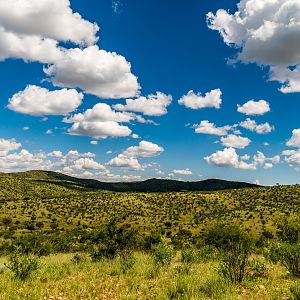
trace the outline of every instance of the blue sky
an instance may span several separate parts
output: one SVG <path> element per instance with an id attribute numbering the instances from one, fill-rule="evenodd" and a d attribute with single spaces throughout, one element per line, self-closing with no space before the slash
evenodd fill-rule
<path id="1" fill-rule="evenodd" d="M 276 48 L 291 31 L 300 33 L 300 28 L 291 28 L 292 16 L 300 23 L 300 13 L 295 16 L 279 14 L 285 4 L 292 1 L 279 1 L 277 6 L 269 7 L 266 0 L 261 7 L 251 0 L 233 1 L 171 1 L 125 1 L 70 0 L 62 3 L 57 0 L 44 7 L 38 5 L 38 1 L 27 1 L 31 7 L 28 13 L 25 8 L 17 7 L 23 18 L 17 18 L 9 4 L 0 1 L 0 24 L 2 44 L 0 48 L 2 90 L 1 88 L 0 169 L 5 172 L 26 170 L 35 168 L 54 170 L 77 176 L 105 180 L 137 180 L 154 177 L 194 180 L 217 178 L 252 182 L 257 181 L 267 185 L 279 182 L 283 184 L 299 183 L 300 154 L 299 93 L 298 65 L 300 61 L 300 50 L 295 50 L 286 57 L 283 50 L 276 52 Z M 297 33 L 293 39 L 285 38 L 286 50 L 295 46 Z M 190 109 L 188 91 L 193 91 L 195 109 Z M 243 14 L 243 26 L 237 21 L 236 10 Z M 36 26 L 30 26 L 32 14 L 40 16 L 36 21 Z M 141 110 L 134 108 L 139 101 L 146 101 Z M 98 106 L 98 114 L 94 112 L 97 103 L 104 103 L 110 106 Z M 300 6 L 294 7 L 290 5 L 290 13 L 300 10 Z M 132 107 L 124 106 L 127 99 L 132 99 Z M 47 41 L 52 44 L 42 49 L 38 47 Z M 243 108 L 241 113 L 236 110 L 239 104 Z M 221 91 L 218 97 L 211 91 Z M 187 95 L 181 105 L 177 102 Z M 208 25 L 206 15 L 211 12 Z M 213 124 L 219 131 L 211 131 Z M 81 17 L 75 17 L 74 13 L 79 13 Z M 246 120 L 248 125 L 240 126 Z M 93 22 L 100 27 L 99 32 Z M 194 132 L 200 127 L 199 133 Z"/>

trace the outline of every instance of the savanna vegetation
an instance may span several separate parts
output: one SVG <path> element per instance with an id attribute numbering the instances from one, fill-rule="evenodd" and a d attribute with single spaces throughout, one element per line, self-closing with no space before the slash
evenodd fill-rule
<path id="1" fill-rule="evenodd" d="M 121 193 L 91 189 L 71 181 L 62 180 L 58 177 L 53 178 L 41 171 L 28 174 L 0 174 L 0 299 L 192 299 L 300 299 L 300 186 L 283 186 L 239 189 L 213 192 Z"/>

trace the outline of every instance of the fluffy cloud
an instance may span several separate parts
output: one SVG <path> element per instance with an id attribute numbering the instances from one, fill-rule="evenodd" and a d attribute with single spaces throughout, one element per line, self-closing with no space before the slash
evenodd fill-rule
<path id="1" fill-rule="evenodd" d="M 251 100 L 249 101 L 243 105 L 242 106 L 238 105 L 238 107 L 237 111 L 244 114 L 249 115 L 263 115 L 271 110 L 270 109 L 269 103 L 264 100 L 254 101 L 255 100 Z"/>
<path id="2" fill-rule="evenodd" d="M 257 151 L 256 155 L 254 155 L 253 159 L 255 164 L 261 166 L 266 169 L 272 169 L 274 164 L 278 164 L 280 161 L 280 157 L 281 156 L 277 155 L 273 157 L 266 157 L 263 152 Z"/>
<path id="3" fill-rule="evenodd" d="M 84 20 L 78 13 L 72 13 L 69 0 L 24 0 L 10 1 L 0 0 L 0 60 L 11 58 L 18 58 L 28 61 L 35 61 L 48 65 L 43 70 L 56 87 L 79 88 L 87 93 L 95 95 L 101 98 L 121 98 L 138 96 L 140 87 L 136 76 L 131 73 L 131 66 L 122 55 L 100 49 L 95 44 L 98 39 L 96 35 L 99 29 L 97 25 Z M 59 42 L 71 42 L 87 48 L 64 48 Z"/>
<path id="4" fill-rule="evenodd" d="M 207 120 L 203 120 L 199 124 L 192 126 L 195 128 L 195 132 L 201 134 L 208 134 L 213 135 L 224 136 L 228 134 L 228 131 L 232 129 L 232 127 L 230 126 L 217 127 L 214 123 L 211 123 Z"/>
<path id="5" fill-rule="evenodd" d="M 0 172 L 13 172 L 33 170 L 33 169 L 40 170 L 49 170 L 63 173 L 72 176 L 83 178 L 90 178 L 108 182 L 125 181 L 136 181 L 141 180 L 141 176 L 127 175 L 113 174 L 100 163 L 95 160 L 95 154 L 90 152 L 81 153 L 76 150 L 72 150 L 64 154 L 59 149 L 51 152 L 45 152 L 31 153 L 27 150 L 21 149 L 21 144 L 12 139 L 8 140 L 1 138 L 0 141 Z M 138 164 L 133 167 L 140 169 L 144 168 Z M 130 163 L 128 167 L 132 167 Z M 137 159 L 132 157 L 132 160 Z M 142 151 L 141 155 L 144 155 Z"/>
<path id="6" fill-rule="evenodd" d="M 292 137 L 287 141 L 286 145 L 292 147 L 300 148 L 300 128 L 298 129 L 294 129 L 292 132 Z"/>
<path id="7" fill-rule="evenodd" d="M 221 167 L 229 167 L 238 169 L 249 170 L 256 170 L 257 166 L 260 166 L 266 169 L 271 169 L 274 164 L 278 164 L 280 161 L 280 156 L 278 155 L 271 157 L 266 157 L 262 152 L 258 151 L 253 157 L 253 161 L 249 163 L 245 162 L 250 159 L 250 155 L 239 156 L 234 148 L 225 148 L 224 150 L 215 152 L 211 155 L 204 158 L 207 162 L 216 166 Z"/>
<path id="8" fill-rule="evenodd" d="M 299 38 L 300 22 L 300 2 L 296 0 L 241 0 L 235 13 L 231 14 L 223 9 L 218 10 L 216 14 L 208 13 L 208 22 L 211 29 L 219 31 L 225 43 L 241 49 L 238 55 L 238 60 L 248 63 L 256 63 L 259 65 L 269 66 L 271 71 L 271 79 L 276 80 L 282 83 L 281 91 L 285 93 L 300 91 L 300 71 L 299 67 L 300 59 L 300 42 Z M 290 70 L 289 66 L 297 66 Z"/>
<path id="9" fill-rule="evenodd" d="M 64 119 L 64 122 L 69 123 L 73 123 L 72 127 L 67 131 L 73 135 L 84 135 L 96 138 L 119 137 L 123 137 L 130 136 L 132 132 L 127 126 L 120 125 L 119 123 L 129 122 L 137 117 L 133 114 L 113 111 L 110 106 L 104 103 L 98 103 L 91 109 L 86 110 L 84 113 L 79 113 Z"/>
<path id="10" fill-rule="evenodd" d="M 144 168 L 139 162 L 137 158 L 141 157 L 142 158 L 147 158 L 156 156 L 160 154 L 164 151 L 164 148 L 163 148 L 156 144 L 146 141 L 141 141 L 138 146 L 134 146 L 127 148 L 124 152 L 120 154 L 116 157 L 110 160 L 107 164 L 107 166 L 116 167 L 126 168 L 132 170 L 143 170 Z"/>
<path id="11" fill-rule="evenodd" d="M 69 174 L 76 175 L 74 176 L 83 175 L 83 177 L 86 177 L 86 174 L 90 174 L 91 177 L 93 177 L 93 171 L 105 171 L 106 169 L 104 166 L 97 162 L 92 158 L 81 157 L 70 164 L 63 167 L 62 172 Z M 87 172 L 89 173 L 84 173 Z"/>
<path id="12" fill-rule="evenodd" d="M 130 147 L 122 153 L 126 156 L 131 157 L 151 157 L 156 156 L 164 152 L 164 148 L 163 148 L 156 144 L 146 141 L 141 141 L 138 146 L 134 146 Z"/>
<path id="13" fill-rule="evenodd" d="M 219 109 L 221 105 L 222 101 L 221 97 L 222 93 L 220 89 L 216 89 L 206 93 L 204 97 L 201 93 L 194 93 L 194 91 L 189 91 L 187 95 L 183 96 L 178 102 L 179 104 L 183 105 L 188 108 L 195 109 L 211 108 L 215 108 Z"/>
<path id="14" fill-rule="evenodd" d="M 224 150 L 220 151 L 218 151 L 210 156 L 205 157 L 204 159 L 210 164 L 212 164 L 219 167 L 228 167 L 247 170 L 255 170 L 257 166 L 253 163 L 246 163 L 245 161 L 241 160 L 236 151 L 234 148 L 225 148 Z"/>
<path id="15" fill-rule="evenodd" d="M 122 168 L 124 168 L 136 171 L 140 171 L 144 169 L 139 162 L 136 157 L 127 157 L 127 156 L 123 154 L 119 154 L 118 156 L 110 160 L 107 164 L 107 166 Z"/>
<path id="16" fill-rule="evenodd" d="M 132 132 L 127 126 L 123 126 L 118 123 L 113 121 L 101 122 L 88 122 L 84 121 L 82 122 L 75 122 L 72 126 L 68 131 L 71 135 L 78 135 L 89 136 L 97 139 L 101 138 L 114 137 L 123 137 L 130 136 Z"/>
<path id="17" fill-rule="evenodd" d="M 232 134 L 229 135 L 221 138 L 221 143 L 226 147 L 228 147 L 242 149 L 248 146 L 251 142 L 250 138 L 244 137 L 239 136 Z"/>
<path id="18" fill-rule="evenodd" d="M 103 98 L 109 98 L 116 99 L 137 96 L 140 88 L 136 77 L 131 72 L 131 66 L 124 57 L 113 52 L 108 52 L 104 50 L 100 50 L 97 45 L 82 49 L 79 48 L 64 50 L 62 58 L 55 61 L 56 62 L 43 70 L 48 75 L 55 86 L 73 88 L 80 88 L 87 93 Z"/>
<path id="19" fill-rule="evenodd" d="M 176 169 L 172 171 L 172 173 L 180 175 L 192 175 L 193 173 L 191 170 L 187 169 L 181 169 L 183 170 L 179 169 L 180 170 Z"/>
<path id="20" fill-rule="evenodd" d="M 26 89 L 15 94 L 9 101 L 8 108 L 16 112 L 37 116 L 46 115 L 65 115 L 73 111 L 82 103 L 83 95 L 82 93 L 78 93 L 75 89 L 68 90 L 66 89 L 51 91 L 47 89 L 32 85 L 28 85 Z"/>
<path id="21" fill-rule="evenodd" d="M 16 153 L 11 153 L 4 156 L 0 157 L 0 170 L 5 171 L 3 172 L 16 171 L 22 171 L 35 169 L 46 170 L 51 168 L 52 166 L 51 162 L 49 161 L 44 160 L 42 155 L 37 154 L 35 155 L 24 149 L 23 148 L 20 152 Z"/>
<path id="22" fill-rule="evenodd" d="M 1 42 L 0 49 L 0 59 L 15 58 L 20 58 L 26 61 L 37 61 L 43 63 L 52 63 L 63 58 L 63 49 L 57 46 L 59 41 L 68 41 L 82 45 L 92 45 L 99 39 L 95 36 L 100 27 L 85 20 L 77 13 L 73 13 L 70 7 L 70 2 L 67 0 L 47 0 L 39 1 L 37 0 L 11 1 L 0 0 L 0 38 Z"/>
<path id="23" fill-rule="evenodd" d="M 74 13 L 70 7 L 70 0 L 19 0 L 15 1 L 9 0 L 0 0 L 0 24 L 5 28 L 15 33 L 22 35 L 27 35 L 40 36 L 62 41 L 70 41 L 76 44 L 94 44 L 97 40 L 96 34 L 99 29 L 97 25 L 84 20 L 78 13 Z"/>
<path id="24" fill-rule="evenodd" d="M 239 124 L 239 126 L 240 126 L 251 131 L 253 131 L 259 134 L 267 134 L 273 131 L 274 130 L 274 126 L 272 126 L 267 122 L 263 124 L 257 124 L 256 121 L 249 118 L 247 118 L 247 119 Z"/>
<path id="25" fill-rule="evenodd" d="M 133 120 L 134 120 L 134 116 L 127 113 L 116 112 L 112 110 L 110 106 L 104 103 L 97 103 L 92 109 L 88 109 L 83 113 L 76 114 L 73 116 L 64 119 L 64 122 L 68 123 L 83 122 L 104 122 L 108 121 L 121 122 L 129 122 Z"/>
<path id="26" fill-rule="evenodd" d="M 20 58 L 26 61 L 36 61 L 42 63 L 52 63 L 57 60 L 62 59 L 63 53 L 58 46 L 58 42 L 52 39 L 42 38 L 38 36 L 20 36 L 12 32 L 7 32 L 0 24 L 0 60 L 4 60 L 10 58 Z"/>
<path id="27" fill-rule="evenodd" d="M 114 105 L 114 108 L 121 111 L 126 111 L 139 112 L 145 114 L 143 115 L 152 116 L 161 116 L 167 114 L 167 107 L 171 104 L 172 100 L 172 96 L 159 92 L 157 92 L 156 95 L 150 95 L 146 97 L 141 96 L 141 97 L 134 99 L 127 99 L 125 105 L 119 104 Z"/>
<path id="28" fill-rule="evenodd" d="M 298 172 L 300 169 L 300 149 L 296 150 L 286 150 L 281 154 L 285 156 L 285 160 L 290 166 L 295 168 Z"/>
<path id="29" fill-rule="evenodd" d="M 16 142 L 16 140 L 14 139 L 5 139 L 1 138 L 0 141 L 0 156 L 5 156 L 8 152 L 13 151 L 18 149 L 22 146 L 21 143 Z"/>

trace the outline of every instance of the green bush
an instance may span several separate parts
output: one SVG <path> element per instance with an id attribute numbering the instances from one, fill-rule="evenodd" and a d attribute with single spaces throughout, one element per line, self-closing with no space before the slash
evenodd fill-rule
<path id="1" fill-rule="evenodd" d="M 32 254 L 24 253 L 20 248 L 16 248 L 12 254 L 10 256 L 8 262 L 8 263 L 4 265 L 14 273 L 14 277 L 21 280 L 25 280 L 30 278 L 40 267 L 39 259 L 35 256 Z"/>
<path id="2" fill-rule="evenodd" d="M 112 259 L 117 256 L 118 251 L 122 251 L 128 249 L 132 249 L 136 246 L 137 240 L 137 232 L 126 225 L 118 227 L 114 220 L 106 225 L 102 226 L 98 231 L 94 231 L 90 238 L 93 244 L 90 253 L 91 257 L 94 261 L 98 260 L 102 258 L 107 258 Z"/>
<path id="3" fill-rule="evenodd" d="M 285 267 L 286 267 L 290 274 L 296 277 L 300 277 L 300 243 L 291 244 L 289 243 L 276 243 L 271 248 L 269 257 L 272 261 L 276 263 L 279 262 Z"/>
<path id="4" fill-rule="evenodd" d="M 154 259 L 155 264 L 161 266 L 168 266 L 171 262 L 175 255 L 175 252 L 173 247 L 168 239 L 163 239 L 160 243 L 153 247 L 153 251 L 152 251 Z"/>
<path id="5" fill-rule="evenodd" d="M 235 225 L 222 224 L 218 224 L 209 228 L 204 234 L 204 241 L 205 245 L 211 245 L 221 250 L 226 250 L 230 245 L 235 244 L 247 244 L 251 242 L 253 242 L 252 241 L 249 235 L 243 230 L 239 227 Z"/>

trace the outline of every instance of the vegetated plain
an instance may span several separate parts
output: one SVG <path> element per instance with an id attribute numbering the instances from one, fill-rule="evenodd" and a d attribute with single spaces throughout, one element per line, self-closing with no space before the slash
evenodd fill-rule
<path id="1" fill-rule="evenodd" d="M 0 174 L 0 249 L 2 256 L 0 263 L 0 299 L 300 299 L 299 277 L 300 273 L 300 225 L 298 221 L 300 209 L 300 186 L 257 187 L 219 191 L 183 191 L 154 193 L 138 192 L 115 192 L 94 189 L 96 182 L 85 182 L 53 173 L 35 171 L 16 174 Z"/>

